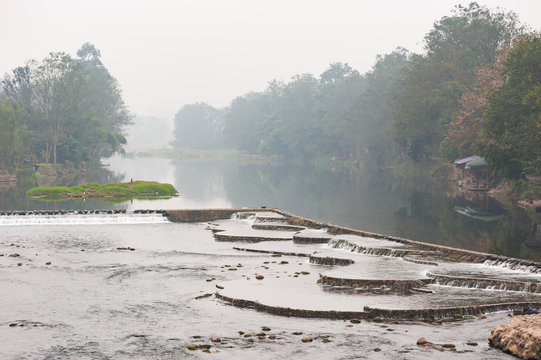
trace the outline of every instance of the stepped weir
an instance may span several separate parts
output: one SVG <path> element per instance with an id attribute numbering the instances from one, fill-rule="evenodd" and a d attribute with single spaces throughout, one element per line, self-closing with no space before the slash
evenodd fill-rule
<path id="1" fill-rule="evenodd" d="M 227 266 L 227 276 L 216 281 L 215 298 L 226 304 L 289 317 L 344 319 L 423 320 L 455 319 L 503 310 L 519 310 L 525 307 L 541 307 L 541 263 L 432 244 L 343 227 L 298 216 L 279 209 L 253 208 L 243 209 L 147 210 L 128 212 L 124 210 L 24 211 L 0 212 L 0 226 L 81 225 L 148 224 L 203 223 L 215 242 L 206 245 L 205 252 L 227 251 L 228 256 L 243 256 L 251 260 L 237 266 Z M 120 251 L 133 247 L 116 247 Z"/>
<path id="2" fill-rule="evenodd" d="M 237 280 L 223 282 L 215 294 L 217 298 L 232 305 L 285 316 L 312 317 L 342 319 L 356 318 L 360 319 L 421 320 L 454 319 L 491 312 L 541 306 L 541 263 L 427 243 L 338 226 L 301 217 L 279 209 L 225 209 L 205 211 L 182 210 L 166 211 L 165 215 L 172 221 L 210 221 L 236 219 L 235 223 L 227 222 L 213 225 L 212 229 L 216 241 L 227 241 L 242 245 L 233 246 L 235 250 L 276 256 L 306 258 L 310 264 L 318 267 L 317 275 L 303 275 L 293 271 L 293 278 L 280 278 L 277 272 L 274 278 L 249 283 Z M 293 301 L 283 296 L 277 296 L 277 292 L 289 293 Z M 346 298 L 355 299 L 355 304 L 340 301 Z"/>

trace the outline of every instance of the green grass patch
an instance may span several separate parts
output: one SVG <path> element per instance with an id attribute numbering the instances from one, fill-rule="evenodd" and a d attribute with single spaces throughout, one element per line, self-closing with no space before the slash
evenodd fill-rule
<path id="1" fill-rule="evenodd" d="M 56 199 L 60 200 L 67 199 L 73 199 L 90 198 L 104 200 L 110 199 L 115 201 L 132 198 L 142 198 L 147 199 L 169 197 L 175 196 L 178 192 L 171 184 L 146 181 L 134 181 L 136 182 L 114 183 L 101 185 L 97 183 L 93 183 L 78 185 L 70 187 L 62 186 L 39 186 L 29 190 L 25 193 L 31 197 L 42 200 L 47 200 Z"/>

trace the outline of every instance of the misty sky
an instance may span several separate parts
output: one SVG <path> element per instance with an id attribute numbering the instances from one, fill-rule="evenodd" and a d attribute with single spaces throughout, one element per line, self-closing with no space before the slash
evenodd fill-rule
<path id="1" fill-rule="evenodd" d="M 271 79 L 287 81 L 295 74 L 311 73 L 317 76 L 332 62 L 346 62 L 361 72 L 367 72 L 374 63 L 377 54 L 385 54 L 400 46 L 415 52 L 422 52 L 424 35 L 431 29 L 434 22 L 449 13 L 459 1 L 438 0 L 378 1 L 358 0 L 352 1 L 284 0 L 195 0 L 191 1 L 157 0 L 147 1 L 123 0 L 0 0 L 0 37 L 2 48 L 0 59 L 0 76 L 31 58 L 41 59 L 52 51 L 64 51 L 74 54 L 83 42 L 91 42 L 101 51 L 103 62 L 120 83 L 128 107 L 136 114 L 172 118 L 182 105 L 202 101 L 217 107 L 227 106 L 233 98 L 249 91 L 262 91 Z M 499 7 L 516 12 L 522 22 L 541 30 L 541 0 L 492 0 L 478 2 L 493 9 Z"/>

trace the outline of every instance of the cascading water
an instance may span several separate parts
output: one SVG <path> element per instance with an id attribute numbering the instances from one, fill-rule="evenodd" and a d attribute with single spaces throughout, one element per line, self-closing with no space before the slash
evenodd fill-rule
<path id="1" fill-rule="evenodd" d="M 169 222 L 166 216 L 160 213 L 115 213 L 111 214 L 107 213 L 93 213 L 89 214 L 71 213 L 53 215 L 45 214 L 15 215 L 4 215 L 0 216 L 0 226 L 22 226 L 45 225 L 91 225 L 114 224 L 141 224 L 164 223 Z"/>

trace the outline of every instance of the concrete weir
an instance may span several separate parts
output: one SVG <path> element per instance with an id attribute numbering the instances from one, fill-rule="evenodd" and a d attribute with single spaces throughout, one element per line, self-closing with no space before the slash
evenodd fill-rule
<path id="1" fill-rule="evenodd" d="M 440 319 L 455 319 L 491 312 L 541 306 L 541 264 L 534 262 L 426 243 L 338 226 L 301 217 L 278 209 L 250 208 L 235 209 L 166 210 L 163 215 L 173 222 L 212 222 L 208 228 L 217 242 L 231 242 L 233 250 L 252 253 L 264 263 L 251 268 L 244 264 L 242 278 L 219 283 L 216 298 L 228 304 L 282 316 L 307 318 L 409 320 L 433 321 Z"/>

